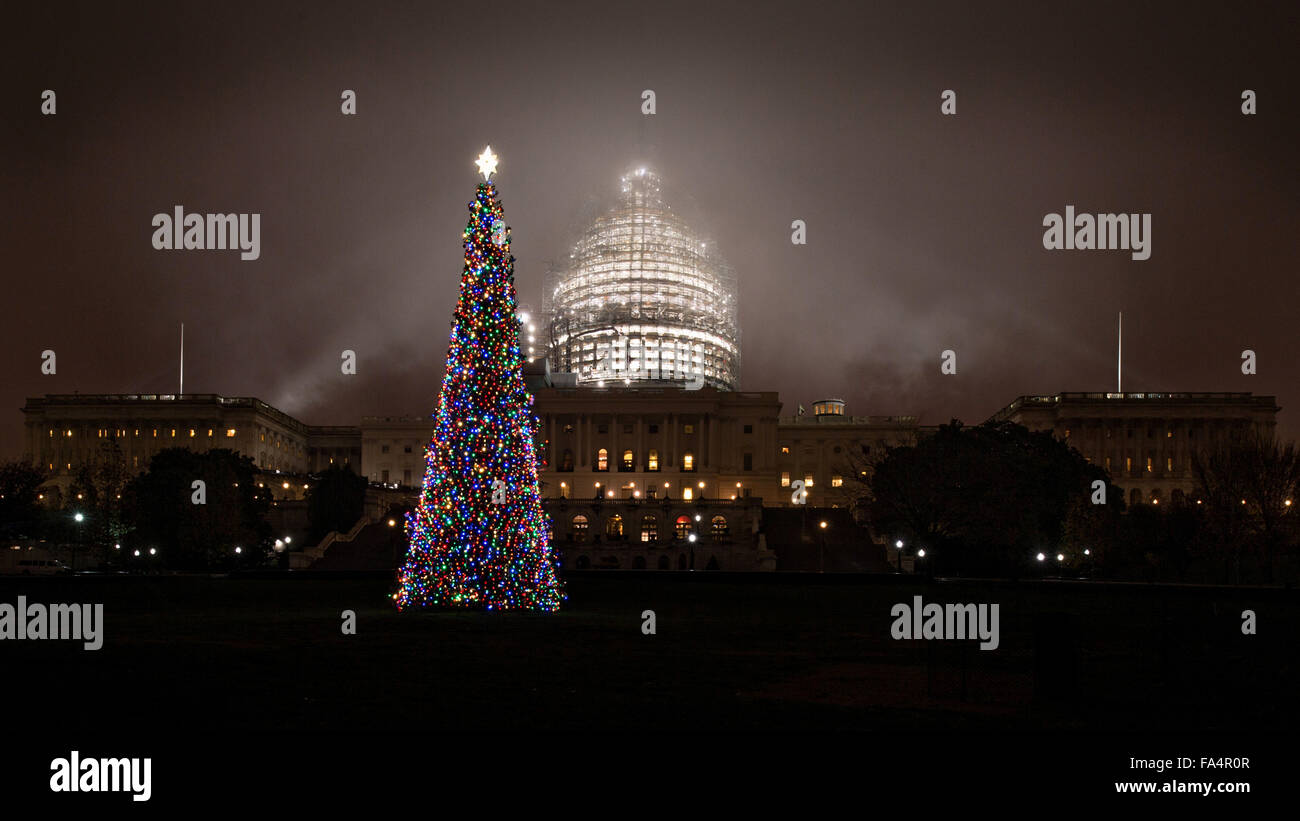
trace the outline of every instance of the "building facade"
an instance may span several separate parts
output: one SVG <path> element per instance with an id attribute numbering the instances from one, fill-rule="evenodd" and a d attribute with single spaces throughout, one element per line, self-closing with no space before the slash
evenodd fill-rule
<path id="1" fill-rule="evenodd" d="M 837 398 L 814 402 L 811 414 L 783 415 L 778 393 L 692 389 L 671 385 L 597 388 L 557 386 L 535 374 L 531 386 L 541 423 L 544 464 L 539 476 L 544 499 L 726 501 L 758 499 L 764 507 L 792 507 L 800 490 L 805 504 L 817 507 L 849 506 L 873 465 L 889 447 L 910 444 L 928 431 L 915 416 L 853 416 Z M 31 397 L 23 408 L 28 461 L 50 472 L 53 484 L 67 486 L 79 465 L 97 459 L 106 445 L 115 445 L 130 472 L 144 471 L 155 452 L 175 446 L 200 451 L 226 447 L 250 457 L 262 472 L 304 476 L 338 464 L 351 466 L 372 483 L 394 489 L 419 489 L 433 420 L 423 416 L 364 417 L 359 426 L 310 426 L 255 398 L 211 395 L 72 395 Z M 1273 435 L 1279 410 L 1275 397 L 1240 393 L 1073 393 L 1021 396 L 990 418 L 1051 432 L 1107 471 L 1130 502 L 1159 503 L 1193 491 L 1192 457 L 1247 435 Z"/>
<path id="2" fill-rule="evenodd" d="M 225 397 L 213 394 L 160 395 L 156 394 L 71 394 L 29 398 L 23 408 L 27 460 L 50 473 L 52 483 L 65 490 L 79 466 L 96 461 L 115 446 L 130 473 L 144 472 L 156 452 L 177 446 L 200 452 L 223 447 L 249 457 L 262 472 L 302 476 L 336 464 L 349 464 L 359 468 L 361 459 L 359 427 L 312 427 L 253 397 Z"/>
<path id="3" fill-rule="evenodd" d="M 746 572 L 776 570 L 777 554 L 768 548 L 762 529 L 763 510 L 758 498 L 685 500 L 632 498 L 549 499 L 545 507 L 552 521 L 553 539 L 563 566 L 567 569 L 721 570 Z"/>
<path id="4" fill-rule="evenodd" d="M 1129 504 L 1178 502 L 1194 491 L 1193 454 L 1206 454 L 1234 440 L 1256 435 L 1273 436 L 1279 409 L 1275 397 L 1240 393 L 1189 393 L 1167 392 L 1120 393 L 1062 393 L 1054 395 L 1021 396 L 993 416 L 990 421 L 1012 421 L 1033 430 L 1050 431 L 1108 472 L 1114 484 L 1124 490 Z"/>
<path id="5" fill-rule="evenodd" d="M 926 432 L 915 415 L 887 416 L 847 416 L 845 403 L 839 399 L 825 399 L 813 403 L 811 416 L 803 414 L 781 417 L 778 423 L 778 452 L 776 456 L 780 493 L 775 502 L 783 506 L 792 505 L 798 482 L 803 481 L 802 490 L 806 503 L 832 507 L 848 506 L 863 495 L 863 486 L 876 462 L 883 457 L 888 448 L 913 444 Z"/>
<path id="6" fill-rule="evenodd" d="M 891 447 L 911 444 L 931 431 L 914 416 L 852 416 L 838 398 L 813 402 L 811 414 L 782 415 L 779 394 L 667 385 L 577 387 L 562 374 L 554 379 L 540 362 L 528 367 L 535 412 L 541 420 L 541 493 L 565 568 L 770 570 L 797 564 L 802 569 L 821 566 L 825 534 L 805 520 L 815 510 L 819 521 L 860 499 L 873 465 Z M 413 504 L 422 484 L 433 419 L 420 416 L 364 417 L 359 426 L 311 427 L 255 398 L 208 395 L 52 395 L 28 400 L 24 409 L 29 460 L 51 473 L 49 504 L 68 490 L 77 469 L 115 446 L 131 472 L 144 471 L 155 453 L 166 448 L 229 448 L 252 458 L 276 508 L 302 499 L 310 485 L 310 474 L 342 463 L 370 480 L 366 516 L 377 522 L 390 509 Z M 990 418 L 1051 432 L 1108 472 L 1129 503 L 1175 503 L 1195 490 L 1191 458 L 1248 435 L 1273 433 L 1278 407 L 1274 397 L 1239 393 L 1075 393 L 1020 397 Z M 830 539 L 853 538 L 831 551 L 833 563 L 872 556 L 869 531 L 853 531 L 848 519 L 835 525 Z"/>

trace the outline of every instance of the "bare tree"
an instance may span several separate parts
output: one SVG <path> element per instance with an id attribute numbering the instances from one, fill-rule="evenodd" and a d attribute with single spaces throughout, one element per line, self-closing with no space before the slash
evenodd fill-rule
<path id="1" fill-rule="evenodd" d="M 1238 567 L 1243 550 L 1256 552 L 1271 577 L 1279 553 L 1295 548 L 1297 532 L 1295 508 L 1296 494 L 1300 486 L 1300 456 L 1293 441 L 1282 445 L 1271 434 L 1256 434 L 1251 437 L 1228 442 L 1205 454 L 1193 454 L 1192 469 L 1197 486 L 1196 493 L 1203 509 L 1203 525 L 1212 545 L 1227 550 Z"/>

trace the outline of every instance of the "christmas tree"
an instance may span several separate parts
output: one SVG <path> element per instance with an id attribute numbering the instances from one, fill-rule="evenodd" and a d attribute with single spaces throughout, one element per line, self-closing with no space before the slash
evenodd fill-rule
<path id="1" fill-rule="evenodd" d="M 477 607 L 491 610 L 520 609 L 555 611 L 565 597 L 550 542 L 550 527 L 540 499 L 536 437 L 541 428 L 524 385 L 509 233 L 491 176 L 497 162 L 489 147 L 477 161 L 485 181 L 479 184 L 464 234 L 465 261 L 432 439 L 427 451 L 424 484 L 417 508 L 405 517 L 409 549 L 398 575 L 399 589 L 393 597 L 399 609 L 415 606 Z"/>

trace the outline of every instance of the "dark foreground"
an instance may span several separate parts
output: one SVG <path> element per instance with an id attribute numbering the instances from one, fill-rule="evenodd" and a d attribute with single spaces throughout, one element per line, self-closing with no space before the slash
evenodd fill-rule
<path id="1" fill-rule="evenodd" d="M 72 732 L 325 732 L 600 731 L 794 731 L 817 730 L 948 731 L 1202 731 L 1292 732 L 1298 725 L 1300 595 L 1294 591 L 1038 582 L 919 582 L 888 577 L 720 577 L 715 574 L 595 574 L 570 577 L 568 607 L 558 615 L 397 612 L 388 604 L 388 579 L 283 576 L 274 578 L 204 578 L 200 577 L 0 579 L 0 602 L 104 602 L 106 637 L 102 650 L 88 653 L 79 642 L 0 641 L 7 730 L 37 732 L 49 740 Z M 972 642 L 898 641 L 890 639 L 890 607 L 920 594 L 926 602 L 999 602 L 1001 647 L 981 652 Z M 1258 635 L 1241 634 L 1241 610 L 1257 612 Z M 340 613 L 357 612 L 357 635 L 342 635 Z M 641 613 L 655 610 L 658 634 L 643 635 Z"/>

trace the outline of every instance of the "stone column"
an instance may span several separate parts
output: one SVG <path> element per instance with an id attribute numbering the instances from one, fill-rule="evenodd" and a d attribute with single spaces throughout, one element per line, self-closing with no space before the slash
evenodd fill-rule
<path id="1" fill-rule="evenodd" d="M 556 427 L 555 422 L 555 417 L 553 413 L 547 413 L 549 433 L 549 441 L 547 449 L 549 468 L 552 471 L 558 470 L 557 457 L 558 450 L 555 432 Z"/>
<path id="2" fill-rule="evenodd" d="M 619 444 L 619 437 L 621 424 L 617 412 L 611 414 L 609 425 L 610 427 L 610 444 L 609 448 L 610 452 L 609 467 L 611 473 L 620 471 L 622 466 L 622 454 Z M 622 488 L 616 488 L 617 491 Z"/>
<path id="3" fill-rule="evenodd" d="M 665 460 L 665 468 L 674 468 L 677 464 L 677 451 L 678 429 L 679 426 L 677 414 L 668 414 L 668 423 L 670 427 L 668 440 L 667 457 Z"/>
<path id="4" fill-rule="evenodd" d="M 708 440 L 706 448 L 706 452 L 708 456 L 708 466 L 714 470 L 720 470 L 722 467 L 719 460 L 720 450 L 718 443 L 718 438 L 721 426 L 716 414 L 711 414 L 708 419 Z"/>
<path id="5" fill-rule="evenodd" d="M 593 461 L 595 453 L 594 443 L 592 439 L 592 423 L 591 414 L 588 413 L 583 415 L 583 423 L 585 427 L 585 438 L 583 454 L 582 458 L 584 466 L 589 466 L 593 471 L 596 466 Z"/>

